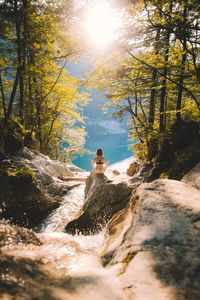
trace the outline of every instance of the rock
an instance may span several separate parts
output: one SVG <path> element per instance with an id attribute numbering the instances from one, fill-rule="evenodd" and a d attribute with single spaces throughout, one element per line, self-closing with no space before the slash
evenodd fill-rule
<path id="1" fill-rule="evenodd" d="M 71 163 L 67 164 L 67 165 L 70 171 L 75 172 L 79 172 L 77 173 L 82 172 L 86 172 L 86 171 L 82 169 Z"/>
<path id="2" fill-rule="evenodd" d="M 31 168 L 35 169 L 38 175 L 39 179 L 39 180 L 43 181 L 43 178 L 45 182 L 47 179 L 47 183 L 43 183 L 46 184 L 50 184 L 53 180 L 52 176 L 53 177 L 57 177 L 56 178 L 64 176 L 74 176 L 74 173 L 68 168 L 66 164 L 56 160 L 52 160 L 47 156 L 44 155 L 40 153 L 35 153 L 30 150 L 31 149 L 24 148 L 21 157 L 21 159 L 23 162 L 25 158 L 26 160 L 26 164 L 30 166 Z"/>
<path id="3" fill-rule="evenodd" d="M 31 230 L 21 227 L 13 225 L 5 221 L 0 220 L 0 248 L 5 246 L 8 245 L 13 247 L 16 245 L 20 243 L 22 243 L 26 245 L 30 244 L 34 245 L 38 245 L 38 246 L 42 244 L 41 242 L 35 233 Z"/>
<path id="4" fill-rule="evenodd" d="M 120 173 L 118 170 L 112 170 L 112 173 L 117 176 L 121 174 Z"/>
<path id="5" fill-rule="evenodd" d="M 133 179 L 136 175 L 136 177 L 141 179 L 144 182 L 150 182 L 159 178 L 160 176 L 161 170 L 161 166 L 158 164 L 157 164 L 150 162 L 146 162 L 142 164 L 141 163 L 139 170 L 137 174 L 133 176 Z"/>
<path id="6" fill-rule="evenodd" d="M 151 162 L 147 162 L 142 164 L 140 169 L 139 174 L 141 177 L 148 178 L 150 175 L 152 170 L 153 164 Z"/>
<path id="7" fill-rule="evenodd" d="M 132 176 L 137 173 L 138 173 L 140 165 L 137 161 L 133 161 L 135 162 L 132 162 L 127 170 L 127 175 Z"/>
<path id="8" fill-rule="evenodd" d="M 34 159 L 36 155 L 35 153 L 26 147 L 24 147 L 22 151 L 21 156 L 22 157 L 25 159 L 30 160 L 34 160 Z"/>
<path id="9" fill-rule="evenodd" d="M 133 188 L 129 186 L 123 182 L 115 184 L 115 183 L 109 181 L 107 177 L 103 174 L 91 174 L 87 179 L 86 183 L 85 194 L 86 201 L 83 207 L 83 210 L 81 215 L 78 219 L 74 220 L 67 225 L 65 229 L 67 233 L 74 234 L 78 232 L 85 234 L 94 233 L 98 233 L 102 228 L 105 224 L 115 213 L 124 208 L 127 204 L 130 198 L 131 194 Z"/>
<path id="10" fill-rule="evenodd" d="M 42 185 L 37 181 L 34 173 L 31 169 L 26 166 L 22 164 L 18 164 L 13 161 L 5 161 L 1 163 L 0 174 L 0 217 L 11 220 L 15 224 L 22 226 L 28 227 L 28 228 L 37 226 L 47 215 L 52 209 L 56 207 L 53 198 L 48 195 L 45 191 Z"/>
<path id="11" fill-rule="evenodd" d="M 12 133 L 13 134 L 7 134 L 4 141 L 4 149 L 7 154 L 15 155 L 19 153 L 20 149 L 21 151 L 23 147 L 23 144 L 21 140 Z"/>
<path id="12" fill-rule="evenodd" d="M 193 169 L 182 178 L 182 181 L 198 189 L 200 189 L 200 163 L 198 163 Z"/>
<path id="13" fill-rule="evenodd" d="M 41 223 L 53 209 L 57 208 L 60 204 L 68 191 L 80 184 L 79 180 L 83 181 L 86 175 L 77 168 L 78 174 L 71 171 L 67 165 L 61 162 L 52 160 L 43 154 L 37 153 L 25 147 L 21 152 L 20 155 L 3 161 L 0 164 L 0 217 L 8 219 L 13 223 L 30 228 L 38 227 Z M 58 178 L 61 176 L 69 176 L 79 182 L 63 182 Z"/>
<path id="14" fill-rule="evenodd" d="M 185 300 L 190 299 L 198 300 L 200 293 L 200 259 L 199 255 L 200 251 L 200 237 L 199 233 L 200 211 L 200 191 L 180 181 L 163 179 L 147 183 L 141 185 L 133 195 L 129 204 L 126 209 L 117 213 L 111 220 L 108 225 L 110 236 L 102 258 L 105 265 L 113 266 L 118 269 L 119 279 L 122 287 L 127 293 L 127 299 L 153 300 L 158 299 L 174 300 L 181 299 Z"/>

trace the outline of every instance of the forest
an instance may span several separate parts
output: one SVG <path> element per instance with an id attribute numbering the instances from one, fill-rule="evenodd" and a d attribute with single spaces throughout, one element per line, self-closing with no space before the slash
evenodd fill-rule
<path id="1" fill-rule="evenodd" d="M 0 271 L 0 299 L 11 300 L 200 300 L 200 95 L 200 0 L 0 0 Z M 88 168 L 77 163 L 75 157 L 87 160 Z"/>
<path id="2" fill-rule="evenodd" d="M 36 149 L 52 158 L 66 161 L 78 153 L 82 153 L 86 135 L 82 110 L 90 100 L 90 94 L 82 87 L 106 90 L 107 103 L 105 108 L 114 107 L 114 117 L 121 119 L 128 119 L 130 141 L 138 141 L 133 147 L 136 156 L 152 165 L 152 178 L 166 177 L 179 179 L 199 161 L 200 157 L 200 23 L 200 6 L 198 0 L 163 0 L 113 1 L 113 5 L 121 20 L 118 36 L 95 60 L 95 69 L 85 74 L 84 78 L 78 79 L 69 73 L 66 66 L 69 61 L 74 61 L 90 47 L 89 39 L 81 28 L 84 21 L 82 17 L 90 1 L 59 1 L 9 0 L 0 2 L 0 131 L 0 151 L 2 157 L 17 150 L 22 145 Z"/>

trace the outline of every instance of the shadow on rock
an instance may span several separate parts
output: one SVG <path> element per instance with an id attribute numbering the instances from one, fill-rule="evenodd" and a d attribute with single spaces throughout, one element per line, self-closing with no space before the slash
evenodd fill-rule
<path id="1" fill-rule="evenodd" d="M 80 217 L 74 220 L 67 225 L 65 229 L 67 233 L 74 234 L 81 232 L 81 233 L 86 235 L 92 233 L 94 234 L 99 232 L 102 228 L 111 218 L 115 213 L 124 208 L 127 204 L 130 198 L 133 188 L 129 186 L 124 182 L 118 183 L 116 184 L 108 179 L 104 174 L 95 174 L 91 173 L 86 182 L 85 195 L 85 199 L 86 201 L 83 207 L 82 213 Z"/>
<path id="2" fill-rule="evenodd" d="M 157 299 L 188 300 L 186 299 L 198 300 L 200 293 L 200 259 L 199 255 L 200 251 L 200 237 L 199 233 L 200 225 L 200 191 L 179 181 L 163 179 L 141 185 L 134 194 L 131 201 L 134 204 L 129 206 L 129 210 L 124 211 L 124 214 L 119 215 L 112 219 L 109 225 L 109 232 L 111 236 L 107 246 L 103 260 L 104 264 L 120 264 L 124 266 L 120 276 L 124 289 L 128 289 L 130 293 L 136 299 L 140 298 L 152 300 Z M 142 290 L 142 297 L 140 293 Z"/>

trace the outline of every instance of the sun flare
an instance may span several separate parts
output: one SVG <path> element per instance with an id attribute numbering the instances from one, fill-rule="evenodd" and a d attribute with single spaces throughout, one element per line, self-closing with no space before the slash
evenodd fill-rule
<path id="1" fill-rule="evenodd" d="M 100 1 L 90 8 L 89 9 L 86 21 L 86 30 L 92 43 L 100 47 L 103 47 L 109 44 L 114 41 L 117 37 L 118 36 L 121 25 L 121 19 L 119 15 L 111 6 L 110 3 L 102 2 L 104 1 Z"/>

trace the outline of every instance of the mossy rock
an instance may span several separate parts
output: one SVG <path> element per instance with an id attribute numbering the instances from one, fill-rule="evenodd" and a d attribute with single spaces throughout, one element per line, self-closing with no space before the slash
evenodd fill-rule
<path id="1" fill-rule="evenodd" d="M 52 198 L 48 195 L 45 192 L 42 185 L 36 180 L 36 176 L 34 172 L 29 168 L 25 165 L 11 161 L 3 161 L 0 166 L 0 191 L 1 189 L 0 198 L 0 217 L 2 218 L 9 219 L 13 223 L 22 226 L 26 227 L 31 228 L 37 227 L 41 222 L 54 207 L 55 209 L 55 204 Z"/>
<path id="2" fill-rule="evenodd" d="M 12 176 L 25 177 L 29 177 L 33 180 L 32 181 L 36 180 L 36 177 L 35 172 L 26 166 L 22 164 L 18 163 L 12 164 L 6 163 L 8 162 L 3 162 L 0 167 L 0 174 L 3 173 L 9 177 Z"/>

